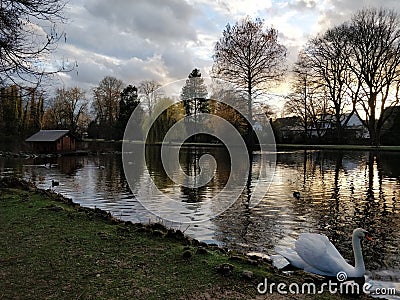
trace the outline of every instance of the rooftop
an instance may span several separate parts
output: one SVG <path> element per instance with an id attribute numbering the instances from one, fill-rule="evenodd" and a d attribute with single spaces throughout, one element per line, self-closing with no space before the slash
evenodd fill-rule
<path id="1" fill-rule="evenodd" d="M 56 141 L 65 135 L 69 133 L 69 130 L 40 130 L 40 131 L 36 133 L 30 137 L 25 140 L 27 142 L 52 142 Z"/>

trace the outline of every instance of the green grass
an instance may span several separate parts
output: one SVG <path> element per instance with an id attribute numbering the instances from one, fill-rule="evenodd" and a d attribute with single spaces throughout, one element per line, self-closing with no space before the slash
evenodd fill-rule
<path id="1" fill-rule="evenodd" d="M 201 243 L 183 236 L 182 233 L 169 230 L 158 224 L 148 225 L 135 224 L 115 220 L 105 212 L 80 207 L 53 193 L 38 190 L 0 189 L 0 299 L 252 299 L 257 297 L 256 285 L 265 277 L 272 281 L 288 281 L 287 277 L 275 270 L 268 263 L 251 261 L 245 258 L 232 260 L 232 254 L 226 253 L 217 247 L 207 247 L 208 254 L 196 254 L 197 249 L 204 247 Z M 234 266 L 233 273 L 228 277 L 216 271 L 219 266 L 228 263 Z M 244 270 L 251 270 L 254 275 L 254 279 L 246 279 L 242 276 Z M 291 278 L 300 281 L 304 280 L 304 275 Z M 186 259 L 183 254 L 188 250 L 192 255 Z M 329 299 L 331 295 L 323 295 Z"/>

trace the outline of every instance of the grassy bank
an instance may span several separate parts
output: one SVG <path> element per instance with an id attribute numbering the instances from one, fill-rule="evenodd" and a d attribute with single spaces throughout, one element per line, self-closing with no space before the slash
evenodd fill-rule
<path id="1" fill-rule="evenodd" d="M 302 274 L 288 278 L 261 259 L 247 258 L 216 247 L 207 246 L 186 237 L 179 231 L 168 230 L 159 224 L 143 225 L 115 220 L 108 214 L 102 211 L 83 208 L 60 196 L 50 192 L 22 186 L 17 188 L 0 188 L 0 299 L 252 299 L 265 297 L 257 295 L 256 285 L 264 278 L 274 282 L 294 280 L 302 283 L 309 277 Z M 281 299 L 278 293 L 267 297 Z M 321 295 L 317 295 L 314 299 L 321 299 Z M 325 294 L 324 298 L 334 298 Z"/>

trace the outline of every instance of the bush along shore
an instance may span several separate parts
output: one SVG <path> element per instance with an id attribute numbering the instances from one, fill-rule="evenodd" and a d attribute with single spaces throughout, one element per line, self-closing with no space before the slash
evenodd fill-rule
<path id="1" fill-rule="evenodd" d="M 41 190 L 22 180 L 11 178 L 1 178 L 0 186 L 0 299 L 265 299 L 283 299 L 287 298 L 276 291 L 262 295 L 257 290 L 257 286 L 263 282 L 285 283 L 322 282 L 319 278 L 297 271 L 291 275 L 287 275 L 274 268 L 267 259 L 256 256 L 248 256 L 212 245 L 208 245 L 186 236 L 180 231 L 167 228 L 160 224 L 136 224 L 119 220 L 102 210 L 82 207 L 71 200 L 49 190 Z M 305 298 L 310 299 L 341 299 L 340 294 L 332 295 L 326 292 L 321 295 L 290 295 L 292 299 Z"/>

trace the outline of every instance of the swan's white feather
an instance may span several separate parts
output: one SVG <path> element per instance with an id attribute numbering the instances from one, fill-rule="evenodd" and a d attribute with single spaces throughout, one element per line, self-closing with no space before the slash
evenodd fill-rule
<path id="1" fill-rule="evenodd" d="M 295 244 L 295 251 L 298 255 L 306 264 L 305 271 L 327 276 L 336 276 L 338 272 L 343 271 L 347 273 L 353 273 L 354 267 L 348 264 L 336 248 L 325 235 L 323 235 L 312 233 L 302 233 L 299 237 Z"/>
<path id="2" fill-rule="evenodd" d="M 366 237 L 366 231 L 361 228 L 357 228 L 353 231 L 352 240 L 353 250 L 355 261 L 355 266 L 349 265 L 336 248 L 325 235 L 310 233 L 306 233 L 300 234 L 299 238 L 296 240 L 294 249 L 284 249 L 276 247 L 276 252 L 283 256 L 294 266 L 303 269 L 308 272 L 326 276 L 337 276 L 339 272 L 345 272 L 348 278 L 362 277 L 365 273 L 365 268 L 360 241 L 360 239 Z"/>
<path id="3" fill-rule="evenodd" d="M 276 253 L 280 254 L 290 262 L 290 264 L 297 268 L 304 269 L 304 268 L 306 265 L 306 264 L 296 252 L 295 250 L 291 248 L 287 248 L 275 247 L 275 249 Z"/>
<path id="4" fill-rule="evenodd" d="M 293 266 L 297 268 L 302 269 L 308 272 L 318 274 L 320 275 L 331 276 L 330 273 L 326 273 L 319 270 L 308 264 L 299 256 L 295 250 L 291 248 L 287 248 L 275 247 L 275 251 L 279 254 L 286 258 L 290 263 Z"/>

